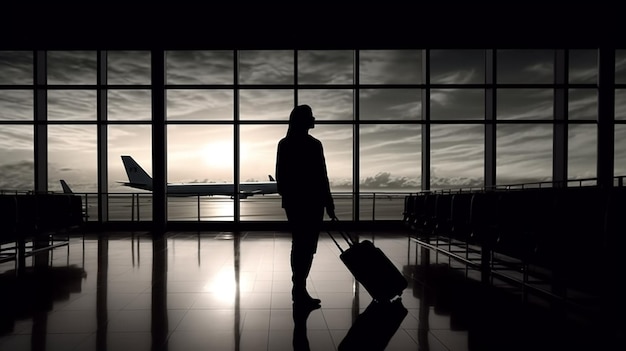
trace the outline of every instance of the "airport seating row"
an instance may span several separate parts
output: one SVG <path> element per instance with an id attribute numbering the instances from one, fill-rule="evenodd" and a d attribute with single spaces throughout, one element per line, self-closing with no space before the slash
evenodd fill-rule
<path id="1" fill-rule="evenodd" d="M 519 271 L 521 283 L 527 283 L 529 272 L 540 275 L 548 281 L 552 291 L 561 289 L 560 295 L 570 288 L 581 289 L 606 285 L 608 276 L 615 273 L 623 264 L 619 257 L 619 251 L 626 242 L 626 188 L 617 188 L 604 189 L 591 186 L 571 188 L 545 188 L 467 192 L 422 193 L 405 197 L 403 220 L 413 237 L 425 243 L 435 243 L 440 246 L 449 245 L 450 253 L 454 255 L 453 247 L 462 251 L 461 256 L 471 261 L 472 256 L 485 275 L 492 273 L 505 263 Z"/>
<path id="2" fill-rule="evenodd" d="M 79 227 L 83 224 L 82 205 L 82 199 L 79 195 L 47 193 L 38 194 L 34 193 L 26 193 L 22 194 L 0 194 L 0 244 L 2 244 L 2 260 L 21 260 L 35 249 L 49 249 L 59 245 L 59 240 L 55 240 L 59 234 L 67 234 L 71 230 Z M 60 242 L 67 244 L 67 239 Z"/>

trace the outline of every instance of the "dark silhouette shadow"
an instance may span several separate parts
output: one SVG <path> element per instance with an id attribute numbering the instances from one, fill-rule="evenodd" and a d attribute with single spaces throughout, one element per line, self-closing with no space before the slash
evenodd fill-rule
<path id="1" fill-rule="evenodd" d="M 280 140 L 277 146 L 276 169 L 277 192 L 281 195 L 281 205 L 285 211 L 292 236 L 291 263 L 293 288 L 292 293 L 293 302 L 315 305 L 320 303 L 319 299 L 312 298 L 307 291 L 306 282 L 317 248 L 319 236 L 324 217 L 324 208 L 330 218 L 335 219 L 334 204 L 330 189 L 322 143 L 307 132 L 315 126 L 315 119 L 311 107 L 307 105 L 299 105 L 292 110 L 289 119 L 289 126 L 286 136 Z M 306 184 L 306 195 L 302 190 L 302 184 Z"/>
<path id="2" fill-rule="evenodd" d="M 310 314 L 313 311 L 320 308 L 320 305 L 306 304 L 300 304 L 294 303 L 292 307 L 292 312 L 294 324 L 293 339 L 293 351 L 306 351 L 310 350 L 309 342 L 307 332 L 307 321 Z"/>
<path id="3" fill-rule="evenodd" d="M 47 314 L 52 308 L 55 301 L 68 300 L 71 293 L 80 292 L 82 280 L 87 276 L 84 269 L 73 265 L 64 267 L 53 267 L 41 264 L 42 260 L 33 267 L 23 268 L 19 275 L 15 270 L 7 271 L 0 275 L 0 335 L 12 332 L 16 321 L 22 319 L 33 318 L 33 338 L 40 334 L 45 338 L 45 330 L 41 333 L 37 332 L 37 328 L 44 327 Z"/>
<path id="4" fill-rule="evenodd" d="M 152 286 L 152 311 L 151 316 L 152 320 L 151 325 L 152 344 L 151 351 L 167 351 L 168 347 L 168 343 L 167 338 L 169 330 L 167 302 L 167 241 L 164 233 L 153 233 L 152 245 L 153 249 Z"/>
<path id="5" fill-rule="evenodd" d="M 404 307 L 400 298 L 388 302 L 377 302 L 373 300 L 361 314 L 356 319 L 346 335 L 339 344 L 338 351 L 351 350 L 369 350 L 373 351 L 380 350 L 384 350 L 387 346 L 390 340 L 397 331 L 409 311 Z"/>
<path id="6" fill-rule="evenodd" d="M 418 329 L 418 337 L 420 344 L 427 343 L 428 323 L 428 313 L 449 318 L 449 329 L 455 331 L 463 331 L 467 332 L 468 350 L 511 350 L 515 351 L 538 350 L 582 350 L 597 349 L 600 345 L 608 347 L 612 336 L 591 320 L 581 319 L 583 311 L 570 309 L 567 313 L 560 304 L 554 304 L 537 298 L 532 301 L 524 301 L 522 293 L 519 289 L 492 286 L 479 280 L 466 277 L 464 269 L 453 268 L 443 263 L 409 266 L 404 267 L 405 272 L 412 271 L 414 296 L 420 299 L 420 325 Z"/>

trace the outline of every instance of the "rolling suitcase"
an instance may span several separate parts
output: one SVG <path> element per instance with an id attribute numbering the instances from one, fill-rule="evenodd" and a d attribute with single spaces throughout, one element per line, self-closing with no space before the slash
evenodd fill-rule
<path id="1" fill-rule="evenodd" d="M 370 241 L 364 240 L 356 243 L 348 233 L 342 231 L 338 231 L 348 244 L 348 248 L 344 250 L 328 230 L 329 235 L 341 252 L 339 256 L 342 261 L 355 278 L 377 302 L 388 302 L 401 295 L 404 289 L 408 286 L 408 282 L 404 276 L 385 254 Z"/>

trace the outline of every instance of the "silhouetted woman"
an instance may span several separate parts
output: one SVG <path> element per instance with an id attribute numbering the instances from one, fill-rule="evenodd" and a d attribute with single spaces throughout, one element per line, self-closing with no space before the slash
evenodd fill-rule
<path id="1" fill-rule="evenodd" d="M 278 191 L 282 198 L 282 206 L 285 211 L 292 234 L 291 263 L 293 288 L 292 293 L 293 302 L 309 305 L 319 305 L 320 300 L 311 297 L 306 288 L 306 282 L 317 246 L 325 209 L 330 218 L 335 219 L 334 203 L 330 190 L 324 154 L 322 144 L 319 140 L 308 134 L 309 129 L 314 128 L 315 118 L 309 105 L 299 105 L 292 110 L 289 119 L 289 126 L 286 136 L 279 141 L 277 149 L 276 178 Z"/>

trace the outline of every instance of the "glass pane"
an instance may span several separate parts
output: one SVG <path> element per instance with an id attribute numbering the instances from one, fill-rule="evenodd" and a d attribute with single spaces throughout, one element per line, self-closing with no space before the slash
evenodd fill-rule
<path id="1" fill-rule="evenodd" d="M 167 179 L 170 184 L 168 192 L 172 194 L 182 192 L 192 195 L 199 192 L 195 187 L 203 183 L 222 184 L 228 184 L 232 187 L 234 168 L 233 126 L 228 125 L 169 125 L 167 131 L 167 158 L 168 162 Z M 227 195 L 203 196 L 200 200 L 200 208 L 198 209 L 198 196 L 168 196 L 168 216 L 170 220 L 197 220 L 199 215 L 201 220 L 233 221 L 234 211 L 232 194 Z M 181 188 L 182 183 L 193 186 L 187 189 Z"/>
<path id="2" fill-rule="evenodd" d="M 597 126 L 585 124 L 570 124 L 568 130 L 568 179 L 575 179 L 596 178 L 597 174 L 596 164 L 597 162 Z"/>
<path id="3" fill-rule="evenodd" d="M 240 120 L 288 120 L 290 113 L 294 106 L 294 90 L 258 90 L 240 90 Z"/>
<path id="4" fill-rule="evenodd" d="M 317 125 L 309 131 L 309 134 L 320 140 L 323 144 L 331 190 L 340 192 L 343 191 L 352 190 L 353 154 L 353 129 L 351 125 Z"/>
<path id="5" fill-rule="evenodd" d="M 34 99 L 32 90 L 0 90 L 0 120 L 27 120 L 34 121 Z"/>
<path id="6" fill-rule="evenodd" d="M 571 120 L 597 120 L 598 110 L 597 89 L 569 89 L 569 95 L 568 108 L 569 106 L 568 117 Z"/>
<path id="7" fill-rule="evenodd" d="M 57 192 L 63 192 L 60 182 L 61 179 L 65 180 L 72 190 L 77 193 L 88 192 L 97 192 L 97 131 L 95 125 L 48 125 L 48 189 Z"/>
<path id="8" fill-rule="evenodd" d="M 496 172 L 498 185 L 516 184 L 548 181 L 552 181 L 552 163 L 553 129 L 552 124 L 510 124 L 497 126 L 496 136 Z"/>
<path id="9" fill-rule="evenodd" d="M 483 84 L 485 81 L 485 54 L 483 50 L 431 50 L 430 55 L 431 59 L 430 64 L 430 82 L 434 84 Z"/>
<path id="10" fill-rule="evenodd" d="M 97 94 L 95 90 L 48 90 L 48 120 L 88 120 L 95 121 L 97 118 Z"/>
<path id="11" fill-rule="evenodd" d="M 417 120 L 421 119 L 422 112 L 421 93 L 421 89 L 359 89 L 360 109 L 360 120 Z"/>
<path id="12" fill-rule="evenodd" d="M 575 84 L 593 84 L 597 82 L 597 77 L 598 73 L 597 62 L 598 55 L 597 50 L 569 50 L 569 82 Z"/>
<path id="13" fill-rule="evenodd" d="M 0 129 L 0 190 L 27 191 L 34 189 L 34 130 L 32 125 L 3 125 Z"/>
<path id="14" fill-rule="evenodd" d="M 294 84 L 294 52 L 290 50 L 243 50 L 239 52 L 239 84 Z"/>
<path id="15" fill-rule="evenodd" d="M 432 190 L 441 189 L 476 188 L 482 188 L 484 184 L 484 125 L 455 125 L 450 124 L 446 125 L 431 125 L 431 175 L 431 182 L 430 186 Z"/>
<path id="16" fill-rule="evenodd" d="M 148 51 L 107 51 L 107 58 L 108 63 L 107 74 L 107 83 L 112 85 L 119 84 L 136 84 L 149 85 L 151 82 L 151 53 Z"/>
<path id="17" fill-rule="evenodd" d="M 497 82 L 503 84 L 548 84 L 554 82 L 554 50 L 497 50 Z"/>
<path id="18" fill-rule="evenodd" d="M 502 120 L 506 119 L 510 120 L 529 119 L 553 119 L 553 89 L 499 89 L 497 93 L 497 118 Z"/>
<path id="19" fill-rule="evenodd" d="M 619 125 L 615 125 L 615 130 L 614 134 L 615 138 L 614 147 L 614 176 L 626 176 L 626 125 L 622 124 L 617 124 Z"/>
<path id="20" fill-rule="evenodd" d="M 234 56 L 233 51 L 229 50 L 219 51 L 202 51 L 187 50 L 183 51 L 166 51 L 166 78 L 167 84 L 234 84 Z"/>
<path id="21" fill-rule="evenodd" d="M 280 125 L 242 125 L 240 131 L 240 182 L 266 182 L 270 181 L 270 176 L 275 177 L 277 145 L 280 139 L 284 137 L 288 126 Z M 241 200 L 241 220 L 287 220 L 281 205 L 281 197 L 277 194 L 265 194 L 246 198 Z"/>
<path id="22" fill-rule="evenodd" d="M 351 90 L 335 89 L 337 90 L 298 90 L 298 104 L 306 104 L 312 107 L 316 120 L 353 120 L 353 91 Z"/>
<path id="23" fill-rule="evenodd" d="M 109 192 L 138 192 L 145 193 L 145 191 L 128 187 L 120 183 L 129 182 L 128 177 L 123 164 L 121 156 L 126 155 L 131 156 L 148 174 L 152 174 L 152 166 L 151 127 L 148 125 L 110 125 L 108 129 L 108 168 Z"/>
<path id="24" fill-rule="evenodd" d="M 350 125 L 317 125 L 309 131 L 309 134 L 320 140 L 323 146 L 330 186 L 336 208 L 335 211 L 339 219 L 351 219 L 353 215 L 352 195 L 347 193 L 352 191 L 353 158 L 353 127 Z"/>
<path id="25" fill-rule="evenodd" d="M 354 52 L 351 50 L 302 50 L 298 52 L 298 84 L 352 84 L 354 81 Z"/>
<path id="26" fill-rule="evenodd" d="M 423 80 L 422 75 L 422 59 L 420 50 L 360 50 L 360 84 L 421 84 Z"/>
<path id="27" fill-rule="evenodd" d="M 97 57 L 95 51 L 48 51 L 47 56 L 48 76 L 47 83 L 52 85 L 57 84 L 97 84 Z"/>
<path id="28" fill-rule="evenodd" d="M 167 98 L 167 120 L 233 120 L 234 105 L 233 90 L 167 90 L 166 94 Z"/>
<path id="29" fill-rule="evenodd" d="M 616 50 L 615 65 L 615 84 L 626 84 L 626 50 Z"/>
<path id="30" fill-rule="evenodd" d="M 151 105 L 152 107 L 151 94 L 150 90 L 108 90 L 108 120 L 151 120 L 152 114 Z"/>
<path id="31" fill-rule="evenodd" d="M 484 120 L 485 116 L 484 105 L 485 107 L 484 90 L 480 89 L 433 89 L 430 94 L 431 104 L 430 111 L 432 120 L 457 120 L 461 119 Z"/>
<path id="32" fill-rule="evenodd" d="M 119 220 L 148 221 L 152 219 L 152 194 L 150 190 L 139 189 L 122 185 L 129 182 L 142 183 L 128 178 L 121 156 L 131 156 L 137 164 L 137 167 L 143 169 L 150 177 L 152 173 L 152 154 L 151 127 L 147 125 L 108 125 L 108 164 L 109 220 L 114 221 Z M 135 192 L 135 196 L 130 195 Z"/>
<path id="33" fill-rule="evenodd" d="M 615 119 L 618 120 L 626 120 L 626 89 L 615 89 Z"/>
<path id="34" fill-rule="evenodd" d="M 382 191 L 405 192 L 415 192 L 421 188 L 420 180 L 421 174 L 421 126 L 405 124 L 387 124 L 383 125 L 360 125 L 360 188 L 362 192 Z"/>
<path id="35" fill-rule="evenodd" d="M 33 84 L 33 56 L 32 51 L 0 51 L 0 85 L 28 85 Z"/>
<path id="36" fill-rule="evenodd" d="M 354 52 L 351 50 L 302 50 L 298 52 L 298 84 L 350 84 L 354 83 Z"/>

